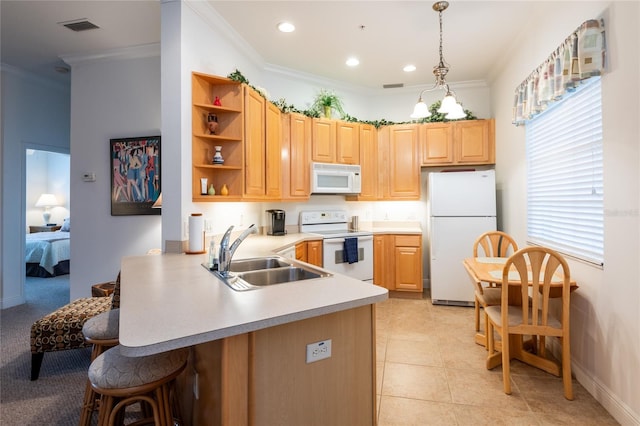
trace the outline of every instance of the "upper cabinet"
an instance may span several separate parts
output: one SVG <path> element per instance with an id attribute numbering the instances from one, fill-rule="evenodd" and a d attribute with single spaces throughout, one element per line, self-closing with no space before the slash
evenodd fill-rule
<path id="1" fill-rule="evenodd" d="M 310 193 L 310 163 L 311 157 L 310 152 L 312 127 L 310 118 L 302 114 L 296 113 L 282 115 L 282 188 L 282 200 L 302 200 L 309 199 Z"/>
<path id="2" fill-rule="evenodd" d="M 265 122 L 266 128 L 266 160 L 265 164 L 266 182 L 266 196 L 270 199 L 278 199 L 282 197 L 283 174 L 282 171 L 282 151 L 283 137 L 281 112 L 279 108 L 270 102 L 267 102 L 265 112 L 266 118 Z"/>
<path id="3" fill-rule="evenodd" d="M 421 161 L 421 166 L 471 165 L 495 164 L 495 122 L 492 118 L 488 120 L 474 120 L 440 123 L 430 123 L 419 125 Z"/>
<path id="4" fill-rule="evenodd" d="M 244 150 L 245 150 L 244 177 L 245 185 L 244 194 L 248 196 L 260 197 L 265 195 L 265 185 L 266 177 L 265 172 L 266 166 L 265 162 L 266 154 L 265 139 L 266 141 L 265 128 L 265 99 L 256 91 L 248 86 L 244 86 L 244 103 L 245 135 Z"/>
<path id="5" fill-rule="evenodd" d="M 349 164 L 360 164 L 360 131 L 361 125 L 357 123 L 351 122 L 338 121 L 336 124 L 336 158 L 338 163 Z"/>
<path id="6" fill-rule="evenodd" d="M 383 127 L 378 133 L 378 165 L 380 173 L 378 185 L 378 199 L 389 200 L 417 200 L 420 196 L 420 163 L 418 129 L 417 125 L 411 124 L 407 125 L 396 125 Z"/>
<path id="7" fill-rule="evenodd" d="M 312 121 L 312 161 L 316 162 L 333 163 L 336 161 L 336 123 L 334 120 L 318 118 L 314 118 Z"/>
<path id="8" fill-rule="evenodd" d="M 374 201 L 378 199 L 378 181 L 379 177 L 378 156 L 378 141 L 377 130 L 373 125 L 360 123 L 358 126 L 359 130 L 359 163 L 361 167 L 361 193 L 353 196 L 347 196 L 346 199 L 350 201 Z"/>
<path id="9" fill-rule="evenodd" d="M 312 162 L 352 164 L 360 164 L 359 142 L 360 138 L 359 130 L 360 126 L 358 123 L 318 118 L 312 119 Z"/>
<path id="10" fill-rule="evenodd" d="M 243 92 L 242 85 L 229 79 L 193 72 L 192 78 L 192 201 L 211 201 L 217 199 L 223 201 L 241 200 L 243 192 L 243 162 L 244 158 L 243 143 L 244 136 L 243 115 Z M 203 194 L 201 190 L 201 179 L 206 179 L 208 188 L 212 185 L 217 195 Z M 214 164 L 213 157 L 218 149 L 222 155 L 224 162 Z M 228 196 L 220 195 L 223 184 L 228 187 Z"/>

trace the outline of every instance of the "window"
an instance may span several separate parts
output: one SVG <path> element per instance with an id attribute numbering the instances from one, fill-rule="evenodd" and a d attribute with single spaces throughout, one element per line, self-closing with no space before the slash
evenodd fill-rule
<path id="1" fill-rule="evenodd" d="M 602 135 L 601 84 L 599 77 L 592 77 L 561 101 L 551 104 L 547 110 L 526 123 L 527 180 L 527 229 L 529 242 L 549 247 L 562 253 L 599 265 L 603 265 L 603 158 Z"/>

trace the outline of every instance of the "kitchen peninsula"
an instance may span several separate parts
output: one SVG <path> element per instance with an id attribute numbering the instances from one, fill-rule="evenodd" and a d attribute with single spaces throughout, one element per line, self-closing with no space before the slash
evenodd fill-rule
<path id="1" fill-rule="evenodd" d="M 178 384 L 184 424 L 232 425 L 253 424 L 375 424 L 375 304 L 389 297 L 386 289 L 341 275 L 268 286 L 249 291 L 234 291 L 203 267 L 207 255 L 164 254 L 124 258 L 122 264 L 120 342 L 126 355 L 139 356 L 185 347 L 192 348 L 189 364 Z M 268 255 L 287 244 L 311 238 L 303 234 L 281 237 L 251 236 L 242 244 L 235 257 L 244 258 Z M 306 363 L 307 345 L 331 339 L 331 357 L 311 363 Z"/>

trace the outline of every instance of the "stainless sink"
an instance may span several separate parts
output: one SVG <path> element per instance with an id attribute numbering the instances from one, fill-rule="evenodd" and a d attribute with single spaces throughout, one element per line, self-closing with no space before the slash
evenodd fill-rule
<path id="1" fill-rule="evenodd" d="M 260 270 L 242 273 L 238 275 L 241 279 L 255 286 L 265 286 L 287 282 L 304 280 L 323 277 L 329 275 L 320 271 L 312 271 L 301 267 L 291 266 L 281 268 Z"/>
<path id="2" fill-rule="evenodd" d="M 271 256 L 267 257 L 236 260 L 231 262 L 229 276 L 223 276 L 217 271 L 211 271 L 218 278 L 234 290 L 241 291 L 252 290 L 261 288 L 272 285 L 332 276 L 332 274 L 304 263 L 278 256 Z M 202 264 L 205 268 L 209 269 L 207 264 Z"/>
<path id="3" fill-rule="evenodd" d="M 263 258 L 256 258 L 236 260 L 232 261 L 230 265 L 230 272 L 241 272 L 261 270 L 290 266 L 290 263 L 279 257 L 267 257 Z"/>

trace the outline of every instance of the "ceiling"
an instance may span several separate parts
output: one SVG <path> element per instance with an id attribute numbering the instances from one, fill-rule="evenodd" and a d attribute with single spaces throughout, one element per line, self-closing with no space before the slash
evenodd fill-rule
<path id="1" fill-rule="evenodd" d="M 363 87 L 378 88 L 388 84 L 401 84 L 408 86 L 434 83 L 432 69 L 438 62 L 439 25 L 437 12 L 432 9 L 432 1 L 210 1 L 211 4 L 239 37 L 248 43 L 265 63 Z M 160 42 L 160 1 L 43 1 L 1 0 L 0 5 L 2 63 L 62 81 L 68 81 L 70 75 L 57 73 L 54 67 L 64 65 L 59 56 L 91 54 L 105 50 Z M 521 30 L 523 21 L 513 16 L 525 17 L 546 10 L 545 2 L 521 1 L 451 1 L 448 9 L 443 12 L 443 55 L 451 67 L 447 78 L 449 82 L 486 80 L 508 52 L 510 45 Z M 58 23 L 87 18 L 101 28 L 77 33 Z M 296 32 L 285 34 L 277 31 L 276 26 L 283 19 L 295 23 Z M 351 55 L 359 57 L 360 65 L 351 69 L 344 62 Z M 409 62 L 418 68 L 409 74 L 401 69 Z"/>

